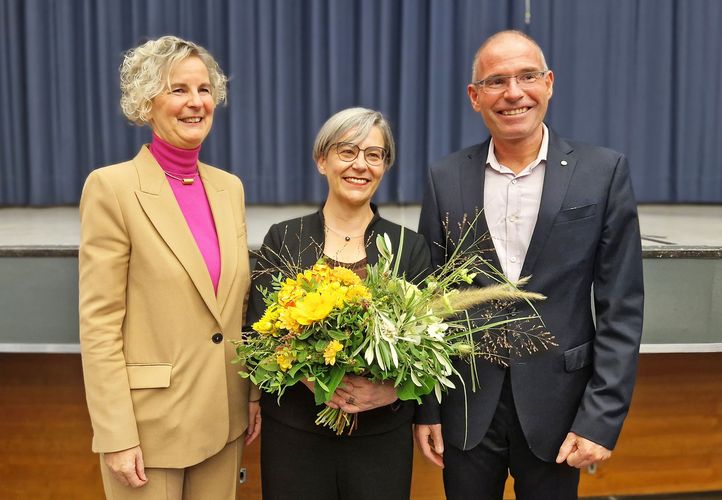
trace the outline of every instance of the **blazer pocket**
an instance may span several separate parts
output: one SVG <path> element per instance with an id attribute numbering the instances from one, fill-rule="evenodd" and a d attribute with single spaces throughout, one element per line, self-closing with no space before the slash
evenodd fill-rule
<path id="1" fill-rule="evenodd" d="M 587 342 L 564 352 L 565 371 L 570 372 L 575 371 L 591 364 L 593 360 L 593 342 L 591 340 Z"/>
<path id="2" fill-rule="evenodd" d="M 590 205 L 579 206 L 561 210 L 557 215 L 554 223 L 568 222 L 593 216 L 596 212 L 596 204 L 588 204 Z"/>
<path id="3" fill-rule="evenodd" d="M 162 363 L 156 364 L 127 364 L 126 367 L 130 388 L 131 389 L 166 388 L 170 386 L 170 381 L 172 368 L 172 364 Z"/>

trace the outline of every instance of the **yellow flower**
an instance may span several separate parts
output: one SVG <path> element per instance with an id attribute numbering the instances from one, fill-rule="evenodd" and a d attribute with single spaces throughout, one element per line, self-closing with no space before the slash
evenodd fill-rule
<path id="1" fill-rule="evenodd" d="M 324 361 L 326 365 L 334 365 L 336 360 L 337 353 L 343 349 L 343 345 L 337 340 L 332 340 L 327 346 L 324 351 Z"/>
<path id="2" fill-rule="evenodd" d="M 301 328 L 298 322 L 293 316 L 294 308 L 285 308 L 280 310 L 276 327 L 280 329 L 284 329 L 292 333 L 299 333 Z"/>
<path id="3" fill-rule="evenodd" d="M 333 294 L 326 293 L 310 292 L 302 299 L 297 302 L 295 307 L 290 309 L 291 316 L 301 325 L 308 325 L 325 319 L 333 309 L 336 302 L 336 299 Z"/>
<path id="4" fill-rule="evenodd" d="M 269 306 L 266 310 L 261 318 L 252 325 L 252 329 L 262 334 L 276 334 L 276 324 L 279 314 L 279 309 L 275 306 Z"/>
<path id="5" fill-rule="evenodd" d="M 370 301 L 372 297 L 370 292 L 368 288 L 364 285 L 359 283 L 355 285 L 350 286 L 347 290 L 345 299 L 347 303 L 356 303 L 366 301 Z"/>
<path id="6" fill-rule="evenodd" d="M 330 273 L 331 269 L 328 265 L 324 264 L 320 263 L 322 264 L 318 264 L 314 265 L 312 269 L 313 273 L 317 275 L 323 279 L 327 279 Z"/>
<path id="7" fill-rule="evenodd" d="M 292 305 L 297 300 L 302 297 L 304 292 L 303 290 L 296 281 L 289 278 L 285 282 L 279 291 L 278 296 L 278 303 L 283 306 Z"/>
<path id="8" fill-rule="evenodd" d="M 297 276 L 297 282 L 302 283 L 310 284 L 315 283 L 317 284 L 324 281 L 327 281 L 330 273 L 330 269 L 327 265 L 323 264 L 315 264 L 311 269 L 307 269 Z"/>
<path id="9" fill-rule="evenodd" d="M 333 281 L 331 282 L 326 282 L 319 286 L 318 291 L 321 294 L 330 298 L 333 297 L 334 303 L 334 307 L 339 308 L 343 308 L 346 292 L 346 287 L 343 287 L 339 282 Z"/>
<path id="10" fill-rule="evenodd" d="M 276 358 L 280 369 L 285 372 L 290 369 L 292 365 L 292 361 L 294 361 L 294 356 L 285 349 L 277 353 Z"/>
<path id="11" fill-rule="evenodd" d="M 349 269 L 344 267 L 339 267 L 332 268 L 331 273 L 331 278 L 340 282 L 345 285 L 354 285 L 360 283 L 361 281 L 358 275 Z"/>

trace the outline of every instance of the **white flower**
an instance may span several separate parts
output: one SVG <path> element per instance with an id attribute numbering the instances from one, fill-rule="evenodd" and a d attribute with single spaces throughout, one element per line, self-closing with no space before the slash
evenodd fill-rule
<path id="1" fill-rule="evenodd" d="M 435 340 L 442 341 L 444 340 L 444 334 L 448 328 L 448 324 L 443 322 L 436 322 L 428 325 L 427 332 L 428 336 Z"/>
<path id="2" fill-rule="evenodd" d="M 386 340 L 391 343 L 395 343 L 399 333 L 397 328 L 393 321 L 384 314 L 379 313 L 379 317 L 381 321 L 377 323 L 379 332 L 382 338 Z"/>

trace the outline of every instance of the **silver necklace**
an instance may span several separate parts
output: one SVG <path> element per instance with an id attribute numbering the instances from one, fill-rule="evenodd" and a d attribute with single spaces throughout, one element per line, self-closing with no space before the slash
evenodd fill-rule
<path id="1" fill-rule="evenodd" d="M 190 177 L 179 177 L 168 172 L 164 170 L 163 170 L 166 176 L 167 176 L 174 179 L 179 181 L 184 185 L 191 185 L 194 183 L 195 179 L 198 175 L 198 172 L 193 173 Z"/>

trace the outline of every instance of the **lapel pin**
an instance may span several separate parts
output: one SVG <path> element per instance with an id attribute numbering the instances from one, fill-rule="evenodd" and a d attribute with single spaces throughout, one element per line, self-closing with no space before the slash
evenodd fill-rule
<path id="1" fill-rule="evenodd" d="M 568 162 L 565 160 L 561 160 L 560 163 L 563 166 L 567 166 Z"/>

